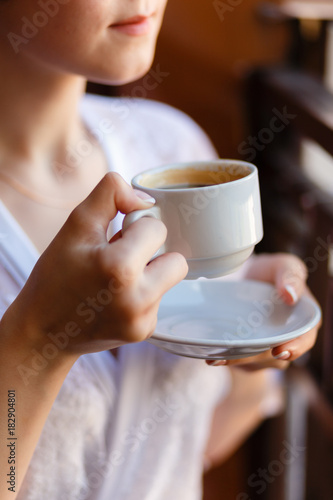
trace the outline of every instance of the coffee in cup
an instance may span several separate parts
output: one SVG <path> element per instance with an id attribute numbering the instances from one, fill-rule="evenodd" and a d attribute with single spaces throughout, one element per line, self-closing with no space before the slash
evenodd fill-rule
<path id="1" fill-rule="evenodd" d="M 197 168 L 197 166 L 192 166 L 181 168 L 168 168 L 160 172 L 148 172 L 143 174 L 139 181 L 140 185 L 147 188 L 166 189 L 184 189 L 205 187 L 234 181 L 243 178 L 251 172 L 245 168 L 240 168 L 239 165 L 229 165 L 216 170 L 209 168 L 209 161 L 207 164 L 207 168 L 202 168 L 206 165 L 204 163 L 201 168 Z"/>
<path id="2" fill-rule="evenodd" d="M 259 185 L 257 168 L 253 164 L 236 160 L 217 160 L 213 161 L 181 163 L 154 168 L 141 173 L 133 178 L 132 187 L 144 191 L 156 200 L 156 204 L 151 208 L 132 212 L 125 217 L 123 224 L 123 230 L 141 217 L 154 217 L 164 222 L 168 230 L 166 242 L 156 255 L 172 251 L 182 253 L 187 261 L 189 268 L 187 279 L 195 279 L 199 277 L 213 278 L 236 271 L 252 253 L 256 244 L 262 239 L 263 233 Z"/>

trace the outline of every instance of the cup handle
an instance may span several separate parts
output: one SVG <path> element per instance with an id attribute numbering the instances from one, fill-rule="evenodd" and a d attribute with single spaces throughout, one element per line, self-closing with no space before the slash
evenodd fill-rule
<path id="1" fill-rule="evenodd" d="M 134 211 L 126 215 L 123 221 L 122 228 L 122 233 L 124 233 L 128 228 L 131 224 L 144 217 L 149 217 L 154 218 L 161 221 L 161 212 L 159 207 L 155 205 L 155 206 L 147 209 L 139 210 Z M 154 255 L 152 258 L 155 258 L 165 252 L 164 244 Z"/>

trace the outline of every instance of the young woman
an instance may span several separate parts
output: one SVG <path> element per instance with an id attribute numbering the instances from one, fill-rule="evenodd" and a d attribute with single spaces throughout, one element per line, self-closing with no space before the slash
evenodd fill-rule
<path id="1" fill-rule="evenodd" d="M 199 499 L 203 459 L 215 460 L 224 453 L 223 438 L 231 449 L 249 429 L 239 416 L 247 403 L 255 407 L 250 426 L 261 419 L 262 391 L 267 392 L 268 383 L 265 369 L 242 381 L 254 397 L 248 402 L 244 388 L 241 400 L 230 387 L 236 378 L 228 368 L 212 368 L 202 361 L 172 356 L 144 342 L 153 332 L 162 294 L 185 277 L 188 266 L 180 254 L 166 254 L 146 265 L 167 236 L 164 224 L 153 219 L 141 219 L 120 236 L 118 214 L 146 207 L 153 202 L 132 190 L 127 183 L 136 172 L 164 162 L 212 158 L 216 155 L 205 135 L 189 118 L 169 107 L 144 100 L 121 100 L 83 96 L 86 80 L 119 84 L 134 80 L 149 70 L 167 0 L 0 0 L 0 197 L 0 304 L 3 315 L 0 325 L 0 415 L 1 499 L 67 500 L 82 499 Z M 246 276 L 274 283 L 288 304 L 294 303 L 304 291 L 306 275 L 304 266 L 295 256 L 279 255 L 252 258 Z M 283 367 L 312 347 L 317 330 L 255 358 L 228 363 L 254 368 Z"/>

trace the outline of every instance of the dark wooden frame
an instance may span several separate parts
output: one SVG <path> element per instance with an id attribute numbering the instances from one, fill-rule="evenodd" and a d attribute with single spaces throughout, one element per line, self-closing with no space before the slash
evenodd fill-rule
<path id="1" fill-rule="evenodd" d="M 288 115 L 293 116 L 286 127 L 262 150 L 256 152 L 255 162 L 259 169 L 263 202 L 265 237 L 258 251 L 294 251 L 309 264 L 316 263 L 309 271 L 309 283 L 323 310 L 323 325 L 316 345 L 309 359 L 302 360 L 302 365 L 292 367 L 287 374 L 289 399 L 291 411 L 286 414 L 285 439 L 292 440 L 297 419 L 306 423 L 299 438 L 305 443 L 304 479 L 297 484 L 295 462 L 284 470 L 284 491 L 279 500 L 328 500 L 333 498 L 333 480 L 330 472 L 333 468 L 333 279 L 328 265 L 332 258 L 327 247 L 333 245 L 333 196 L 318 187 L 303 172 L 300 162 L 300 145 L 302 138 L 309 138 L 315 141 L 333 157 L 333 97 L 320 80 L 302 72 L 289 69 L 265 68 L 254 72 L 249 79 L 247 98 L 250 131 L 253 137 L 266 127 L 275 110 L 287 110 Z M 297 409 L 293 404 L 301 393 L 302 397 Z M 272 493 L 265 498 L 273 498 Z"/>

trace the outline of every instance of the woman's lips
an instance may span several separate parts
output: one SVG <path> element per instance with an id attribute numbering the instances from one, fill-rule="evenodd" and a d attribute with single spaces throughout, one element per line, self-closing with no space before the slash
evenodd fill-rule
<path id="1" fill-rule="evenodd" d="M 111 28 L 125 34 L 135 36 L 143 35 L 147 34 L 150 30 L 151 23 L 151 19 L 152 15 L 148 16 L 143 16 L 139 15 L 131 18 L 126 19 L 111 25 L 110 28 Z"/>

